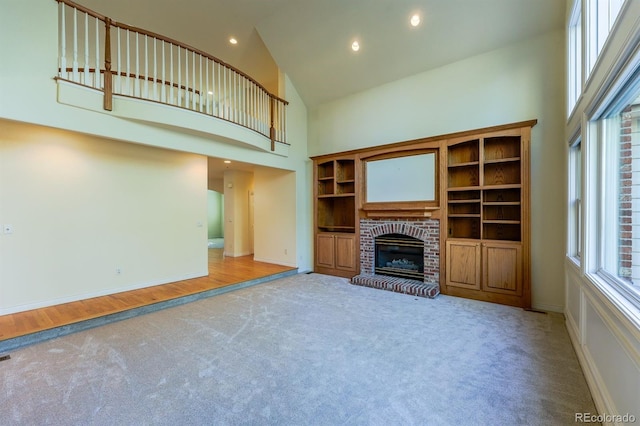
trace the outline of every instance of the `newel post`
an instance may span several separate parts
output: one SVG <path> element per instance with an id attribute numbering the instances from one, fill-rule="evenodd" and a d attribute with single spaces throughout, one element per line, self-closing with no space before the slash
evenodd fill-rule
<path id="1" fill-rule="evenodd" d="M 105 61 L 104 84 L 104 109 L 112 112 L 112 84 L 111 59 L 111 46 L 110 35 L 111 19 L 107 17 L 105 20 Z"/>
<path id="2" fill-rule="evenodd" d="M 276 134 L 274 125 L 275 121 L 275 98 L 272 96 L 270 96 L 270 131 L 271 147 L 271 151 L 275 151 L 275 134 Z"/>

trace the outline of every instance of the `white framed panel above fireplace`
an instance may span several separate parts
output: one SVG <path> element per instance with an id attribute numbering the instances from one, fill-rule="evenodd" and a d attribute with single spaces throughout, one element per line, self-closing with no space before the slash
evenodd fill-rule
<path id="1" fill-rule="evenodd" d="M 436 197 L 436 152 L 428 152 L 421 154 L 379 159 L 373 159 L 366 161 L 366 167 L 365 171 L 366 177 L 366 202 L 395 202 L 418 201 L 434 201 Z"/>

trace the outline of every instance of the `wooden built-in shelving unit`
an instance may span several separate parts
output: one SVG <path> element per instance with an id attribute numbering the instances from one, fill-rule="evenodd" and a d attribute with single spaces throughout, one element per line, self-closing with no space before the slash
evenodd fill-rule
<path id="1" fill-rule="evenodd" d="M 529 157 L 530 129 L 536 122 L 530 122 L 520 127 L 500 130 L 447 140 L 446 195 L 446 293 L 466 297 L 530 308 L 529 213 Z"/>
<path id="2" fill-rule="evenodd" d="M 431 217 L 440 220 L 440 289 L 441 293 L 530 308 L 531 304 L 530 275 L 529 151 L 531 129 L 537 122 L 533 120 L 523 122 L 334 154 L 314 157 L 314 193 L 316 253 L 315 268 L 318 272 L 351 277 L 359 273 L 359 218 L 410 218 Z M 407 156 L 426 152 L 437 152 L 436 199 L 405 202 L 365 202 L 365 164 L 368 159 Z"/>

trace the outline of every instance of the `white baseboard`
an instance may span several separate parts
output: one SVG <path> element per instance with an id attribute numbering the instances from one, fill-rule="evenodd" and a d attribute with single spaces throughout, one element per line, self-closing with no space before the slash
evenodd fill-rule
<path id="1" fill-rule="evenodd" d="M 266 258 L 262 258 L 254 257 L 254 261 L 257 261 L 267 263 L 291 267 L 292 267 L 294 268 L 298 266 L 294 263 L 286 262 L 284 262 L 280 260 Z"/>
<path id="2" fill-rule="evenodd" d="M 566 319 L 565 323 L 570 339 L 575 351 L 593 399 L 598 413 L 613 412 L 607 409 L 608 404 L 604 401 L 611 398 L 606 398 L 603 392 L 606 388 L 599 375 L 595 370 L 593 364 L 589 356 L 585 353 L 584 348 L 580 343 L 578 336 L 579 330 L 575 326 L 573 319 L 569 320 L 570 316 L 565 314 Z"/>

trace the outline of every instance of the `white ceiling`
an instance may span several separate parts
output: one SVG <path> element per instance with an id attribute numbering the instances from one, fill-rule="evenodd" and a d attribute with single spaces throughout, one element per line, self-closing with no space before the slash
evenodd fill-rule
<path id="1" fill-rule="evenodd" d="M 154 31 L 202 49 L 248 73 L 259 81 L 272 78 L 266 72 L 276 65 L 290 77 L 306 105 L 311 108 L 319 104 L 488 51 L 553 30 L 563 28 L 566 0 L 180 0 L 75 0 L 88 7 L 121 22 Z M 408 22 L 411 14 L 417 12 L 423 16 L 423 23 L 417 28 L 411 28 Z M 354 38 L 360 39 L 361 50 L 355 54 L 349 49 Z M 231 34 L 239 40 L 239 45 L 233 46 L 227 42 Z"/>
<path id="2" fill-rule="evenodd" d="M 277 67 L 289 76 L 306 105 L 311 109 L 320 104 L 492 50 L 554 30 L 563 29 L 566 0 L 180 0 L 75 0 L 88 7 L 116 20 L 165 35 L 206 51 L 247 73 L 268 87 L 272 87 Z M 422 15 L 423 21 L 418 28 L 410 28 L 409 16 L 416 11 Z M 356 54 L 349 49 L 355 37 L 360 41 L 361 49 Z M 233 47 L 227 41 L 232 34 L 240 43 Z"/>
<path id="3" fill-rule="evenodd" d="M 307 105 L 311 107 L 321 103 L 486 52 L 553 30 L 563 28 L 566 0 L 295 0 L 270 2 L 266 0 L 244 0 L 248 3 L 271 3 L 275 6 L 256 22 L 257 30 L 279 67 L 288 74 Z M 423 14 L 423 22 L 417 29 L 409 26 L 410 15 L 415 12 Z M 361 49 L 356 55 L 350 50 L 351 40 L 356 37 L 360 40 Z"/>

